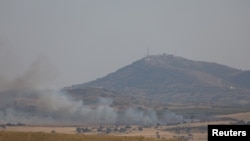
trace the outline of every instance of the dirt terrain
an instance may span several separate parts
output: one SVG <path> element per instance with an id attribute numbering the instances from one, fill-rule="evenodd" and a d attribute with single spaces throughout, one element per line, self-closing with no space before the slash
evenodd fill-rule
<path id="1" fill-rule="evenodd" d="M 241 113 L 226 115 L 216 116 L 222 118 L 227 118 L 228 120 L 201 122 L 183 123 L 183 124 L 163 126 L 159 125 L 149 126 L 142 126 L 132 125 L 134 126 L 122 125 L 117 126 L 111 125 L 94 126 L 90 125 L 74 125 L 70 126 L 50 125 L 51 126 L 45 125 L 36 125 L 14 126 L 10 126 L 0 127 L 0 131 L 7 131 L 30 132 L 34 132 L 57 133 L 75 134 L 98 135 L 103 135 L 128 136 L 141 136 L 153 138 L 165 138 L 163 139 L 177 138 L 182 140 L 195 141 L 207 141 L 207 125 L 218 124 L 237 124 L 237 121 L 241 120 L 242 121 L 249 122 L 250 118 L 250 111 L 245 113 Z"/>
<path id="2" fill-rule="evenodd" d="M 4 128 L 1 129 L 1 131 L 9 131 L 30 132 L 37 132 L 54 133 L 52 132 L 59 133 L 74 134 L 78 134 L 76 129 L 79 127 L 91 129 L 91 131 L 87 132 L 79 133 L 82 134 L 91 134 L 89 135 L 106 134 L 120 136 L 140 136 L 156 138 L 158 134 L 158 138 L 163 138 L 167 139 L 172 138 L 184 138 L 191 141 L 205 141 L 207 140 L 207 136 L 206 131 L 192 131 L 192 130 L 188 133 L 181 131 L 179 132 L 167 130 L 170 129 L 175 128 L 184 129 L 188 127 L 191 128 L 202 126 L 206 127 L 209 124 L 226 124 L 231 122 L 229 121 L 225 121 L 221 122 L 200 122 L 187 124 L 183 124 L 170 126 L 147 127 L 143 127 L 141 131 L 137 129 L 140 127 L 138 126 L 132 126 L 127 130 L 123 132 L 116 132 L 112 131 L 109 133 L 105 132 L 107 131 L 99 132 L 97 130 L 98 126 L 92 126 L 88 125 L 82 126 L 33 126 L 29 125 L 23 126 L 8 126 Z M 107 126 L 103 126 L 104 130 L 108 128 L 114 128 L 114 126 L 105 125 Z M 116 128 L 125 128 L 125 126 L 119 126 Z"/>
<path id="3" fill-rule="evenodd" d="M 224 117 L 227 118 L 231 118 L 239 120 L 248 121 L 250 121 L 250 112 L 245 112 L 247 113 L 238 113 L 234 114 L 224 115 L 216 116 L 222 118 Z"/>

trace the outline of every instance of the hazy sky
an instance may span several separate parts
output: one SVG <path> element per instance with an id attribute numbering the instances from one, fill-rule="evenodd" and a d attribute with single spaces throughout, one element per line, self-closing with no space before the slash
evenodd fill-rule
<path id="1" fill-rule="evenodd" d="M 94 80 L 114 71 L 137 60 L 143 58 L 149 48 L 149 54 L 161 54 L 166 53 L 184 57 L 189 59 L 215 62 L 241 69 L 250 70 L 250 0 L 0 0 L 0 62 L 1 68 L 0 79 L 8 81 L 19 78 L 23 75 L 28 76 L 26 72 L 33 72 L 37 71 L 42 74 L 39 79 L 47 79 L 51 86 L 56 87 L 68 86 Z M 32 73 L 31 78 L 36 79 L 36 73 Z M 31 67 L 38 67 L 35 69 Z"/>

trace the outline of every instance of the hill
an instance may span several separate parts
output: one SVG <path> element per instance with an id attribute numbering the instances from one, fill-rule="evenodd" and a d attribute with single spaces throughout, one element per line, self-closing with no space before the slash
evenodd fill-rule
<path id="1" fill-rule="evenodd" d="M 249 71 L 245 71 L 212 62 L 195 61 L 176 56 L 163 54 L 164 55 L 156 55 L 148 56 L 137 61 L 103 77 L 90 82 L 72 86 L 64 89 L 71 93 L 76 93 L 80 94 L 79 92 L 85 89 L 92 88 L 92 89 L 96 88 L 116 92 L 116 96 L 124 96 L 151 101 L 155 101 L 167 104 L 197 104 L 220 105 L 230 105 L 234 104 L 238 105 L 245 104 L 249 104 L 250 100 L 250 75 Z"/>
<path id="2" fill-rule="evenodd" d="M 31 89 L 32 88 L 9 90 L 0 92 L 0 123 L 18 123 L 20 122 L 30 124 L 71 124 L 129 124 L 141 124 L 145 125 L 158 123 L 165 124 L 174 124 L 193 121 L 198 119 L 204 121 L 214 119 L 213 115 L 223 114 L 245 112 L 250 110 L 250 71 L 246 71 L 211 62 L 195 61 L 176 56 L 163 54 L 159 55 L 148 56 L 137 61 L 103 77 L 90 82 L 63 88 L 60 91 Z"/>

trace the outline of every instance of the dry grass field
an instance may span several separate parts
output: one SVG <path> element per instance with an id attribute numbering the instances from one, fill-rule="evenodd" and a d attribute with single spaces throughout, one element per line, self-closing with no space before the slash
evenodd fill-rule
<path id="1" fill-rule="evenodd" d="M 44 140 L 49 140 L 46 138 L 54 138 L 50 136 L 52 136 L 57 135 L 55 136 L 67 134 L 69 136 L 76 136 L 76 138 L 79 136 L 83 135 L 88 136 L 99 136 L 103 137 L 104 135 L 106 136 L 113 137 L 114 135 L 114 140 L 121 139 L 126 136 L 127 137 L 131 138 L 131 141 L 135 140 L 147 141 L 146 139 L 154 140 L 159 140 L 159 138 L 157 139 L 157 134 L 160 135 L 160 139 L 162 140 L 169 141 L 173 141 L 170 139 L 175 139 L 177 140 L 184 137 L 188 137 L 187 133 L 180 133 L 176 134 L 175 132 L 168 131 L 165 129 L 174 128 L 178 126 L 159 126 L 158 128 L 152 127 L 143 128 L 142 132 L 138 130 L 133 130 L 139 127 L 137 126 L 132 126 L 131 129 L 125 132 L 119 133 L 121 132 L 111 132 L 108 134 L 101 132 L 97 132 L 95 129 L 90 132 L 79 133 L 79 135 L 76 131 L 76 127 L 66 126 L 63 127 L 59 126 L 10 126 L 3 129 L 0 128 L 0 141 L 7 141 L 7 138 L 12 141 L 12 138 L 7 136 L 13 136 L 13 137 L 17 136 L 28 137 L 34 134 L 34 136 L 36 136 L 38 132 L 40 137 L 43 132 L 44 136 Z M 192 132 L 192 138 L 189 138 L 190 141 L 205 141 L 207 140 L 206 135 L 206 133 L 194 132 Z M 190 126 L 194 127 L 199 125 L 200 124 L 196 123 L 192 125 L 190 124 L 184 124 L 178 127 L 184 128 Z M 88 126 L 89 129 L 97 128 L 93 126 Z M 140 138 L 137 137 L 144 137 L 144 140 Z M 205 127 L 207 123 L 203 123 Z M 28 140 L 26 137 L 24 140 Z M 24 133 L 28 133 L 26 134 L 24 136 Z M 55 132 L 54 134 L 51 132 Z M 18 134 L 21 133 L 20 135 Z M 34 141 L 36 140 L 35 138 Z"/>
<path id="2" fill-rule="evenodd" d="M 217 116 L 217 117 L 221 117 L 232 118 L 238 120 L 250 121 L 250 112 L 245 112 L 247 113 L 238 113 L 234 114 L 224 115 Z"/>
<path id="3" fill-rule="evenodd" d="M 111 140 L 126 141 L 151 141 L 155 140 L 170 141 L 182 140 L 195 141 L 207 141 L 207 128 L 206 130 L 207 125 L 218 124 L 231 124 L 235 121 L 231 120 L 224 120 L 220 121 L 198 122 L 180 124 L 178 125 L 160 126 L 143 127 L 143 130 L 138 130 L 138 126 L 135 125 L 130 127 L 130 128 L 123 132 L 114 131 L 115 128 L 121 129 L 126 127 L 122 126 L 117 127 L 109 125 L 103 126 L 103 131 L 98 131 L 99 126 L 84 125 L 80 126 L 48 126 L 44 125 L 40 126 L 33 126 L 29 125 L 23 126 L 8 126 L 4 128 L 0 128 L 0 141 L 40 141 L 44 140 L 49 141 L 51 140 L 56 141 L 66 141 L 70 140 L 71 141 L 100 140 L 104 141 L 106 140 L 113 141 Z M 216 116 L 219 117 L 224 117 L 239 120 L 250 121 L 250 112 L 245 113 L 241 113 Z M 92 129 L 88 132 L 77 133 L 77 127 Z M 105 132 L 107 128 L 111 128 L 112 131 L 108 133 Z"/>
<path id="4" fill-rule="evenodd" d="M 93 135 L 75 134 L 71 134 L 53 133 L 33 132 L 13 132 L 7 131 L 9 132 L 3 131 L 1 131 L 0 134 L 0 141 L 155 141 L 156 139 L 152 138 L 147 138 L 140 136 L 135 136 L 131 137 L 123 136 L 103 135 Z M 178 141 L 175 139 L 157 139 L 158 141 Z"/>

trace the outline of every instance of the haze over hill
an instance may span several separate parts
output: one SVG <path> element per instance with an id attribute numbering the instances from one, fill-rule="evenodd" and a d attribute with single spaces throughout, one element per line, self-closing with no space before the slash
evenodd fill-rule
<path id="1" fill-rule="evenodd" d="M 190 121 L 187 111 L 178 114 L 168 109 L 171 105 L 194 106 L 194 110 L 201 106 L 214 107 L 233 107 L 237 110 L 242 110 L 238 107 L 244 107 L 244 110 L 249 110 L 250 100 L 250 88 L 249 90 L 250 75 L 249 71 L 242 71 L 242 70 L 211 62 L 195 61 L 176 56 L 163 54 L 164 55 L 154 55 L 145 57 L 137 61 L 103 77 L 90 82 L 63 88 L 59 91 L 43 90 L 31 87 L 23 88 L 18 87 L 0 92 L 1 97 L 0 102 L 0 122 L 23 122 L 33 124 L 40 124 L 44 123 L 51 124 L 61 123 L 68 124 L 153 124 L 159 123 L 164 124 L 180 123 Z M 203 111 L 201 115 L 209 114 Z M 200 116 L 195 118 L 201 118 Z"/>
<path id="2" fill-rule="evenodd" d="M 44 0 L 40 1 L 26 0 L 18 1 L 0 0 L 0 64 L 1 68 L 0 75 L 1 80 L 5 79 L 7 81 L 26 72 L 30 65 L 36 60 L 41 57 L 45 58 L 50 66 L 49 71 L 55 71 L 58 76 L 52 75 L 50 81 L 45 85 L 54 88 L 59 88 L 90 81 L 103 76 L 134 61 L 139 59 L 144 56 L 148 47 L 150 54 L 159 54 L 165 52 L 191 59 L 215 62 L 228 65 L 237 68 L 249 70 L 250 66 L 249 60 L 250 44 L 249 36 L 250 30 L 250 1 L 246 0 L 210 0 L 206 1 L 188 0 L 177 1 L 173 0 L 127 0 L 123 1 L 111 0 Z"/>
<path id="3" fill-rule="evenodd" d="M 154 100 L 166 103 L 180 103 L 217 104 L 225 105 L 230 104 L 243 104 L 242 101 L 250 101 L 249 89 L 250 75 L 249 71 L 242 71 L 242 70 L 211 62 L 198 61 L 194 61 L 179 57 L 176 56 L 163 54 L 164 55 L 156 55 L 148 56 L 137 61 L 103 77 L 90 82 L 72 86 L 67 89 L 70 91 L 75 91 L 90 87 L 107 89 L 127 96 L 140 97 L 150 100 Z"/>

